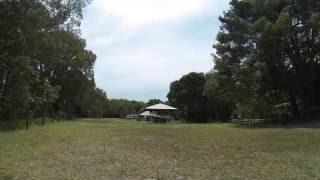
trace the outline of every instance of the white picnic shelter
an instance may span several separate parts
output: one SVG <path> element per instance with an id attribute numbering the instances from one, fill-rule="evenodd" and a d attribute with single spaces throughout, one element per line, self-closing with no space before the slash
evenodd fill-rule
<path id="1" fill-rule="evenodd" d="M 141 116 L 146 115 L 143 117 L 151 117 L 151 120 L 152 118 L 154 122 L 164 120 L 168 123 L 173 121 L 173 113 L 179 109 L 170 106 L 165 104 L 160 103 L 160 104 L 153 105 L 145 108 L 145 112 L 144 112 L 140 114 Z"/>

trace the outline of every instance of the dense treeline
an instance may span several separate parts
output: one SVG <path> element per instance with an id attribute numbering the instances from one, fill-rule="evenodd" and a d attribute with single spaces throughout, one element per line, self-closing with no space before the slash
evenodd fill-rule
<path id="1" fill-rule="evenodd" d="M 5 0 L 0 2 L 0 114 L 1 120 L 10 120 L 30 117 L 49 116 L 57 115 L 70 118 L 79 116 L 92 117 L 97 117 L 102 116 L 107 104 L 107 97 L 105 92 L 95 86 L 93 68 L 96 57 L 94 53 L 86 49 L 86 41 L 80 37 L 80 32 L 79 28 L 82 17 L 82 10 L 89 2 L 89 0 Z"/>
<path id="2" fill-rule="evenodd" d="M 108 105 L 104 113 L 104 117 L 111 118 L 124 118 L 128 115 L 139 114 L 143 112 L 145 108 L 156 104 L 162 103 L 166 103 L 159 99 L 151 99 L 147 102 L 146 103 L 141 101 L 130 100 L 124 99 L 112 99 L 108 101 Z"/>
<path id="3" fill-rule="evenodd" d="M 161 103 L 164 104 L 166 104 L 166 102 L 161 101 L 163 100 L 157 99 L 150 99 L 145 105 L 145 107 L 147 107 Z"/>
<path id="4" fill-rule="evenodd" d="M 132 100 L 132 101 L 124 99 L 112 99 L 108 101 L 108 105 L 105 112 L 104 117 L 111 118 L 124 118 L 128 115 L 133 114 L 137 114 L 141 112 L 145 106 L 145 103 L 143 102 L 136 101 Z"/>
<path id="5" fill-rule="evenodd" d="M 214 86 L 215 83 L 212 84 L 213 78 L 211 74 L 206 75 L 202 73 L 197 73 L 193 72 L 184 76 L 179 80 L 172 82 L 170 86 L 170 90 L 167 96 L 170 104 L 178 108 L 180 112 L 180 116 L 187 121 L 194 122 L 207 122 L 215 120 L 215 121 L 228 120 L 231 113 L 232 104 L 224 99 L 218 96 L 217 92 L 211 92 L 215 90 Z"/>
<path id="6" fill-rule="evenodd" d="M 316 0 L 285 0 L 281 1 L 269 0 L 251 0 L 239 1 L 233 0 L 231 3 L 231 9 L 220 18 L 222 24 L 220 32 L 217 37 L 218 42 L 215 46 L 217 53 L 215 71 L 218 81 L 227 83 L 220 83 L 222 88 L 235 102 L 239 113 L 253 113 L 265 117 L 272 116 L 278 112 L 280 107 L 288 105 L 288 111 L 292 118 L 299 118 L 304 117 L 311 118 L 312 115 L 316 115 L 314 110 L 320 106 L 320 41 L 320 2 Z"/>
<path id="7" fill-rule="evenodd" d="M 206 74 L 200 73 L 191 73 L 172 83 L 168 95 L 169 102 L 165 103 L 178 107 L 183 118 L 190 121 L 201 122 L 207 122 L 213 120 L 227 120 L 236 115 L 247 118 L 266 119 L 307 119 L 314 118 L 320 115 L 320 2 L 316 0 L 231 0 L 230 9 L 219 18 L 221 23 L 220 30 L 217 36 L 217 41 L 214 45 L 216 52 L 213 56 L 215 65 L 211 72 Z M 135 114 L 141 112 L 144 107 L 163 102 L 157 99 L 153 99 L 146 103 L 126 100 L 108 100 L 106 93 L 95 85 L 93 68 L 96 58 L 94 53 L 86 49 L 86 41 L 81 38 L 79 29 L 82 17 L 82 10 L 91 0 L 2 0 L 0 6 L 0 121 L 6 121 L 42 117 L 52 117 L 57 116 L 66 118 L 81 117 L 124 117 L 129 114 Z"/>
<path id="8" fill-rule="evenodd" d="M 228 113 L 231 108 L 230 115 L 238 115 L 249 118 L 282 119 L 309 119 L 319 116 L 320 96 L 320 1 L 314 0 L 232 0 L 230 4 L 231 8 L 219 19 L 221 23 L 220 31 L 217 36 L 217 42 L 214 46 L 216 53 L 214 57 L 215 67 L 207 76 L 201 75 L 189 75 L 171 84 L 171 90 L 168 97 L 171 102 L 181 106 L 186 112 L 189 118 L 205 116 L 206 107 L 214 108 L 212 112 L 224 111 Z M 192 77 L 199 79 L 193 83 Z"/>

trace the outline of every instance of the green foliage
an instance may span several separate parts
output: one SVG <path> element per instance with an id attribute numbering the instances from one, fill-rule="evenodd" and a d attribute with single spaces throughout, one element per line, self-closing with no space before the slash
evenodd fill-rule
<path id="1" fill-rule="evenodd" d="M 87 0 L 72 0 L 68 1 L 60 0 L 26 0 L 22 1 L 16 0 L 0 1 L 0 114 L 1 119 L 14 119 L 28 115 L 40 116 L 56 114 L 60 114 L 66 117 L 83 116 L 88 116 L 101 117 L 107 105 L 107 96 L 103 91 L 95 87 L 93 68 L 96 57 L 91 51 L 86 50 L 86 44 L 79 34 L 79 28 L 82 17 L 82 9 L 91 1 Z"/>
<path id="2" fill-rule="evenodd" d="M 146 104 L 145 106 L 147 107 L 150 106 L 155 105 L 161 103 L 165 103 L 159 99 L 150 99 Z"/>
<path id="3" fill-rule="evenodd" d="M 137 114 L 141 112 L 145 106 L 145 103 L 143 102 L 135 101 L 131 101 L 124 99 L 110 99 L 108 103 L 108 108 L 106 112 L 105 113 L 105 117 L 120 118 L 124 118 L 128 115 L 133 114 Z"/>
<path id="4" fill-rule="evenodd" d="M 221 25 L 220 31 L 217 37 L 217 42 L 214 46 L 217 55 L 214 58 L 216 63 L 214 72 L 218 82 L 220 90 L 228 101 L 232 99 L 233 103 L 236 108 L 235 112 L 245 116 L 257 116 L 261 118 L 269 118 L 272 114 L 274 107 L 280 104 L 286 103 L 290 104 L 290 113 L 295 117 L 301 115 L 305 117 L 310 117 L 312 107 L 320 106 L 319 86 L 320 68 L 320 61 L 319 57 L 320 47 L 320 21 L 319 14 L 320 6 L 319 1 L 315 0 L 304 1 L 302 0 L 287 0 L 283 1 L 265 0 L 233 0 L 230 4 L 231 8 L 220 17 Z"/>
<path id="5" fill-rule="evenodd" d="M 211 72 L 206 75 L 207 78 L 206 83 L 204 87 L 204 92 L 203 92 L 207 99 L 207 112 L 211 117 L 213 119 L 221 121 L 225 121 L 229 120 L 232 113 L 234 109 L 235 108 L 233 104 L 234 102 L 232 98 L 228 97 L 228 94 L 225 93 L 221 87 L 222 85 L 219 83 L 223 82 L 218 79 L 219 77 L 213 72 Z"/>
<path id="6" fill-rule="evenodd" d="M 214 119 L 217 120 L 223 120 L 229 117 L 230 114 L 227 105 L 221 104 L 225 102 L 216 96 L 217 94 L 212 93 L 212 91 L 215 91 L 215 87 L 216 83 L 209 73 L 207 76 L 202 73 L 193 73 L 188 74 L 184 76 L 179 80 L 172 82 L 170 86 L 170 90 L 167 96 L 170 104 L 178 108 L 182 112 L 182 117 L 188 121 L 195 122 L 207 122 Z"/>

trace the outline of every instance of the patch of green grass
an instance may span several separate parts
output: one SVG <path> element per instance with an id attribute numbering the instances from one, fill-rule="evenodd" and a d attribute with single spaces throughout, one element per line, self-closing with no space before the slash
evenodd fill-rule
<path id="1" fill-rule="evenodd" d="M 315 179 L 320 178 L 320 129 L 307 127 L 303 128 L 283 128 L 279 127 L 257 128 L 241 128 L 228 124 L 148 124 L 144 122 L 138 122 L 115 119 L 81 119 L 73 122 L 62 122 L 40 127 L 31 127 L 29 131 L 24 130 L 4 132 L 0 132 L 0 179 Z"/>

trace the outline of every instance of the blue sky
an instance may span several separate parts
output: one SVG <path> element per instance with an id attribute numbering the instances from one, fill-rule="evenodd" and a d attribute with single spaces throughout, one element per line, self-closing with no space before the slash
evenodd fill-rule
<path id="1" fill-rule="evenodd" d="M 93 51 L 97 56 L 95 67 L 95 78 L 97 86 L 105 90 L 109 98 L 122 98 L 146 101 L 152 98 L 157 98 L 165 100 L 171 82 L 190 72 L 207 72 L 214 66 L 210 54 L 215 51 L 212 48 L 216 35 L 219 29 L 218 17 L 228 8 L 229 0 L 94 0 L 85 10 L 82 25 L 82 35 L 87 41 L 87 48 Z"/>

